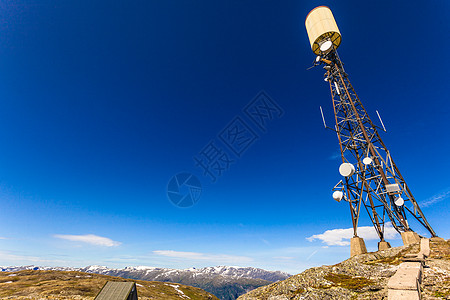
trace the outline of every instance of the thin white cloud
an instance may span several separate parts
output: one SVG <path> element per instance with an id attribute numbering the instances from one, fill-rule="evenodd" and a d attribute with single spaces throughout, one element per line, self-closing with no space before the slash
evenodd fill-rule
<path id="1" fill-rule="evenodd" d="M 182 259 L 186 259 L 192 261 L 209 261 L 220 264 L 225 263 L 225 264 L 234 263 L 248 263 L 253 261 L 253 259 L 249 257 L 242 256 L 238 256 L 222 254 L 213 254 L 193 252 L 189 252 L 169 250 L 154 250 L 153 253 L 160 256 L 164 256 L 174 258 Z"/>
<path id="2" fill-rule="evenodd" d="M 261 239 L 261 241 L 267 245 L 270 245 L 270 242 L 264 239 Z"/>
<path id="3" fill-rule="evenodd" d="M 423 207 L 427 207 L 439 202 L 440 202 L 448 198 L 450 198 L 450 188 L 445 191 L 438 194 L 431 196 L 433 197 L 428 198 L 421 203 L 420 206 Z"/>
<path id="4" fill-rule="evenodd" d="M 317 234 L 307 238 L 306 239 L 311 242 L 315 240 L 320 240 L 324 243 L 329 246 L 346 246 L 350 245 L 350 240 L 353 236 L 353 228 L 348 228 L 346 229 L 336 229 L 328 230 L 321 234 Z M 379 238 L 373 226 L 363 226 L 358 228 L 358 235 L 366 240 L 375 240 L 379 239 Z M 392 227 L 391 223 L 386 223 L 384 234 L 385 239 L 393 239 L 398 238 L 398 234 L 396 230 Z"/>
<path id="5" fill-rule="evenodd" d="M 61 260 L 53 260 L 45 259 L 40 257 L 24 255 L 11 254 L 10 252 L 2 251 L 0 251 L 0 263 L 5 264 L 25 264 L 30 263 L 35 264 L 39 263 L 42 264 L 47 263 L 45 264 L 54 263 L 62 263 L 66 261 Z"/>
<path id="6" fill-rule="evenodd" d="M 4 240 L 8 238 L 5 237 L 1 237 L 0 235 L 0 240 Z"/>
<path id="7" fill-rule="evenodd" d="M 306 261 L 308 261 L 319 251 L 317 250 L 316 250 L 310 254 L 306 259 Z"/>
<path id="8" fill-rule="evenodd" d="M 273 259 L 286 260 L 290 260 L 294 259 L 294 257 L 286 256 L 277 256 L 273 257 Z"/>
<path id="9" fill-rule="evenodd" d="M 334 152 L 327 158 L 330 160 L 337 160 L 337 159 L 341 158 L 341 153 L 339 152 Z"/>
<path id="10" fill-rule="evenodd" d="M 112 247 L 121 245 L 121 242 L 115 241 L 109 238 L 98 236 L 93 234 L 81 235 L 65 235 L 57 234 L 53 236 L 56 238 L 72 241 L 75 242 L 80 242 L 98 246 L 101 246 Z"/>

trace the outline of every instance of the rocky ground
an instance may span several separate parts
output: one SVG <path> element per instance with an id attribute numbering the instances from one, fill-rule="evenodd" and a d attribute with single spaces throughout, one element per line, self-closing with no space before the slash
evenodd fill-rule
<path id="1" fill-rule="evenodd" d="M 387 283 L 389 279 L 397 270 L 404 254 L 419 253 L 419 245 L 415 244 L 356 256 L 335 265 L 312 268 L 279 282 L 256 289 L 238 298 L 240 300 L 263 300 L 328 299 L 387 299 Z M 425 264 L 422 288 L 422 299 L 450 299 L 450 241 L 434 239 L 430 242 L 431 254 Z"/>
<path id="2" fill-rule="evenodd" d="M 431 252 L 430 256 L 426 261 L 424 272 L 424 277 L 422 285 L 422 299 L 450 299 L 450 241 L 444 242 L 443 241 L 431 240 L 430 245 Z"/>

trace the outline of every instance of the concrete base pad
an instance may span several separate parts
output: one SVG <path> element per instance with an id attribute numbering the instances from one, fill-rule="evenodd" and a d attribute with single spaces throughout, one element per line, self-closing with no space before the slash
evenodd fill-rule
<path id="1" fill-rule="evenodd" d="M 391 248 L 391 244 L 390 246 L 389 242 L 384 241 L 380 241 L 379 243 L 378 241 L 378 248 L 379 252 L 381 250 L 385 250 Z"/>
<path id="2" fill-rule="evenodd" d="M 420 300 L 420 296 L 418 291 L 406 290 L 388 290 L 388 299 L 391 300 Z"/>
<path id="3" fill-rule="evenodd" d="M 405 231 L 407 232 L 402 232 L 401 235 L 403 242 L 404 245 L 408 245 L 418 243 L 420 242 L 420 238 L 416 232 L 410 231 Z"/>
<path id="4" fill-rule="evenodd" d="M 426 238 L 422 238 L 420 242 L 420 253 L 424 255 L 426 257 L 430 256 L 430 240 Z"/>
<path id="5" fill-rule="evenodd" d="M 367 253 L 367 251 L 364 240 L 362 238 L 358 237 L 354 237 L 351 239 L 350 250 L 351 251 L 350 256 L 352 257 L 356 255 Z"/>

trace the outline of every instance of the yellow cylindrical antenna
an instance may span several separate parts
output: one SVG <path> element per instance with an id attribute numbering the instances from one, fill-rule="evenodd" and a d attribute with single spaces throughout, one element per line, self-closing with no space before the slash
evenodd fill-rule
<path id="1" fill-rule="evenodd" d="M 324 6 L 319 6 L 310 11 L 306 18 L 305 23 L 306 28 L 307 32 L 310 42 L 312 50 L 316 55 L 320 55 L 328 52 L 333 49 L 337 49 L 341 42 L 341 35 L 335 20 L 331 11 L 328 7 Z"/>

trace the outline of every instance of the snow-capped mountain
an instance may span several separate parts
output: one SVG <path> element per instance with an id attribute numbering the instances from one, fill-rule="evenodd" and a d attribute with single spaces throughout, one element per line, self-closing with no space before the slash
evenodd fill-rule
<path id="1" fill-rule="evenodd" d="M 269 271 L 257 268 L 249 267 L 243 267 L 221 266 L 200 268 L 178 269 L 162 268 L 142 266 L 132 267 L 126 267 L 122 269 L 115 269 L 102 266 L 93 265 L 83 268 L 75 269 L 78 271 L 102 274 L 106 275 L 119 276 L 124 277 L 121 274 L 133 275 L 133 277 L 139 277 L 139 279 L 165 281 L 163 278 L 178 276 L 182 275 L 191 277 L 202 276 L 229 276 L 237 278 L 261 279 L 273 282 L 283 280 L 291 276 L 290 274 L 279 271 Z"/>
<path id="2" fill-rule="evenodd" d="M 178 269 L 174 269 L 142 266 L 132 267 L 126 267 L 122 269 L 116 269 L 103 266 L 92 265 L 82 268 L 60 267 L 23 266 L 19 267 L 0 267 L 0 271 L 13 272 L 24 270 L 47 270 L 76 271 L 143 280 L 169 282 L 179 283 L 201 288 L 215 295 L 221 299 L 235 299 L 240 295 L 245 293 L 257 287 L 262 286 L 278 281 L 284 280 L 292 275 L 279 271 L 269 271 L 257 268 L 249 267 L 243 267 L 221 266 L 200 268 Z"/>
<path id="3" fill-rule="evenodd" d="M 198 269 L 193 270 L 204 274 L 211 274 L 231 276 L 241 278 L 248 278 L 261 279 L 273 282 L 283 280 L 291 276 L 290 274 L 284 272 L 278 271 L 269 271 L 262 269 L 250 267 L 244 267 L 246 268 L 241 267 L 225 266 L 219 266 L 215 267 L 209 267 Z M 191 270 L 190 268 L 185 270 Z"/>

